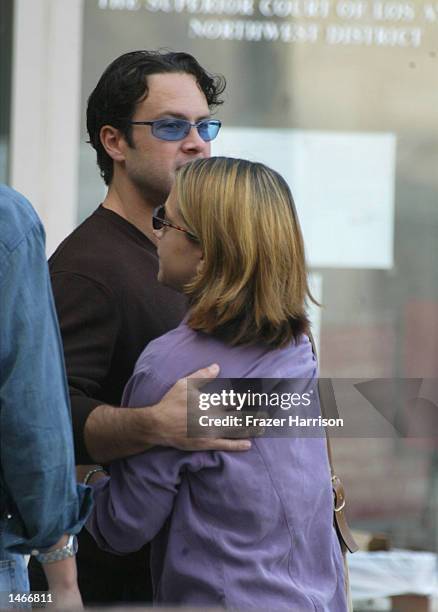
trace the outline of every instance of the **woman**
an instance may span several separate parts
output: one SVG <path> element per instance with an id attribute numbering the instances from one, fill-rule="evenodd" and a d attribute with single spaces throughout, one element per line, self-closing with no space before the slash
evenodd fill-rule
<path id="1" fill-rule="evenodd" d="M 151 563 L 155 603 L 259 609 L 341 612 L 346 609 L 342 557 L 332 522 L 332 495 L 324 437 L 260 438 L 254 438 L 251 449 L 244 453 L 204 452 L 191 453 L 160 447 L 111 465 L 110 475 L 94 482 L 96 506 L 88 527 L 102 548 L 124 554 L 139 549 L 148 541 L 152 541 Z M 157 402 L 177 379 L 207 363 L 218 362 L 222 378 L 278 378 L 315 379 L 318 370 L 306 332 L 309 326 L 304 303 L 309 297 L 302 236 L 289 187 L 277 173 L 261 164 L 236 159 L 214 158 L 195 161 L 180 168 L 166 204 L 154 212 L 154 229 L 158 241 L 159 281 L 188 295 L 190 307 L 185 321 L 176 329 L 149 344 L 137 362 L 135 370 L 125 390 L 124 403 L 131 406 L 151 405 Z"/>

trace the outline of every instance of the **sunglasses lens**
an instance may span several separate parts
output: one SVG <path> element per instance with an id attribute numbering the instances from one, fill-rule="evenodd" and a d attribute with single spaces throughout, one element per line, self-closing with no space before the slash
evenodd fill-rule
<path id="1" fill-rule="evenodd" d="M 198 130 L 199 134 L 203 140 L 207 142 L 215 139 L 218 134 L 219 130 L 221 126 L 221 122 L 218 120 L 208 120 L 210 121 L 205 121 L 198 124 Z"/>
<path id="2" fill-rule="evenodd" d="M 164 215 L 165 213 L 164 206 L 160 206 L 155 209 L 153 213 L 152 219 L 152 223 L 153 229 L 158 230 L 162 229 L 164 226 Z"/>
<path id="3" fill-rule="evenodd" d="M 154 136 L 162 140 L 169 141 L 176 141 L 184 139 L 188 135 L 191 128 L 190 122 L 182 119 L 165 119 L 154 122 L 152 125 L 152 132 Z M 218 120 L 208 120 L 200 122 L 197 126 L 198 132 L 201 138 L 206 142 L 213 140 L 217 135 L 221 126 L 221 122 Z"/>
<path id="4" fill-rule="evenodd" d="M 190 129 L 190 125 L 188 121 L 175 119 L 163 119 L 165 120 L 156 121 L 152 126 L 152 131 L 153 135 L 160 139 L 168 141 L 174 141 L 181 140 L 186 137 Z"/>

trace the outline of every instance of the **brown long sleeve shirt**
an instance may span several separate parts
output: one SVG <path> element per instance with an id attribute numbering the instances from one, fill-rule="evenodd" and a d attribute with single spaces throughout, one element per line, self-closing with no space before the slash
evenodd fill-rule
<path id="1" fill-rule="evenodd" d="M 157 280 L 158 260 L 155 247 L 143 233 L 116 213 L 101 206 L 63 241 L 49 261 L 53 289 L 63 342 L 71 402 L 76 456 L 77 463 L 92 463 L 84 443 L 83 427 L 89 414 L 99 404 L 120 405 L 123 389 L 131 374 L 138 356 L 149 342 L 177 326 L 185 313 L 186 300 L 183 296 L 159 284 Z"/>

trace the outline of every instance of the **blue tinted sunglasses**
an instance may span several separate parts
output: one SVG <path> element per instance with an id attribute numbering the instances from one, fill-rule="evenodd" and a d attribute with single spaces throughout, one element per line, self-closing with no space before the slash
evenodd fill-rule
<path id="1" fill-rule="evenodd" d="M 209 119 L 202 120 L 196 123 L 191 123 L 187 120 L 174 118 L 166 118 L 153 121 L 130 121 L 130 125 L 150 125 L 153 134 L 156 138 L 167 141 L 178 141 L 183 139 L 189 134 L 191 127 L 196 127 L 199 135 L 206 143 L 213 140 L 217 135 L 221 126 L 221 121 Z"/>

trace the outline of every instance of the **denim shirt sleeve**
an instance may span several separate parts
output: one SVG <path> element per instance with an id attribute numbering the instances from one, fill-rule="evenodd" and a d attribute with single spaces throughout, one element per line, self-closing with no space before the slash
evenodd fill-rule
<path id="1" fill-rule="evenodd" d="M 43 548 L 53 545 L 65 533 L 78 533 L 85 521 L 91 505 L 91 493 L 89 489 L 76 484 L 70 413 L 61 344 L 45 256 L 44 231 L 32 208 L 24 199 L 18 202 L 23 210 L 23 202 L 27 205 L 25 222 L 17 224 L 17 241 L 4 240 L 4 205 L 3 190 L 0 194 L 0 301 L 0 424 L 1 494 L 11 516 L 1 534 L 4 546 L 14 552 L 27 553 L 34 548 Z M 27 231 L 22 230 L 27 221 Z M 30 225 L 29 216 L 34 220 Z"/>

